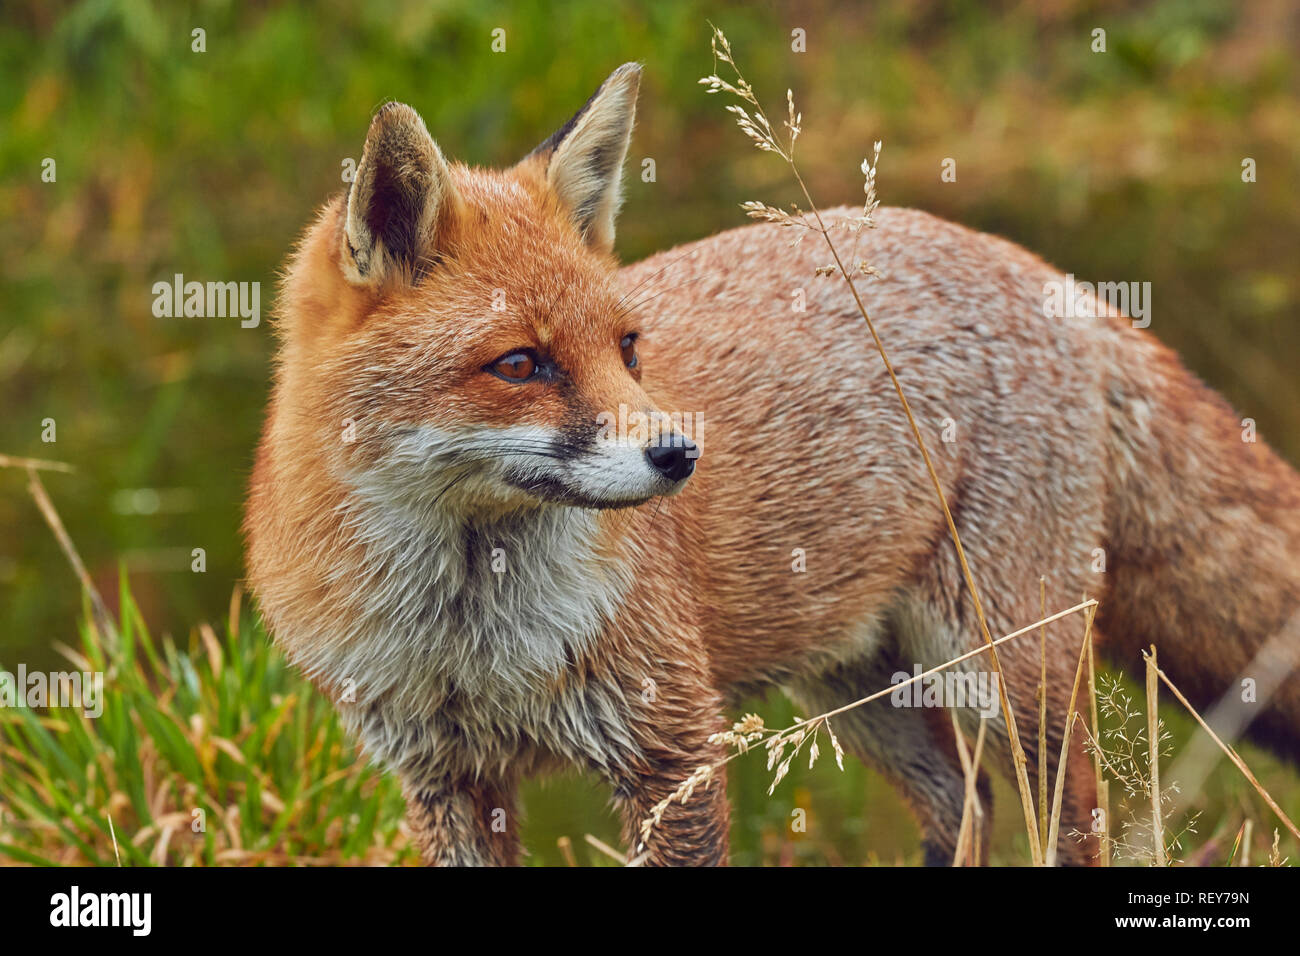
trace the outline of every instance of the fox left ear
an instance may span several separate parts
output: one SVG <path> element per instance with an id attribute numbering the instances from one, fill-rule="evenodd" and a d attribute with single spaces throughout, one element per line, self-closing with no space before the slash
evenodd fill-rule
<path id="1" fill-rule="evenodd" d="M 527 157 L 524 162 L 541 163 L 548 185 L 568 210 L 587 243 L 594 248 L 607 252 L 612 248 L 615 234 L 615 220 L 621 201 L 622 168 L 630 142 L 641 70 L 638 63 L 627 63 L 612 73 L 578 113 Z"/>

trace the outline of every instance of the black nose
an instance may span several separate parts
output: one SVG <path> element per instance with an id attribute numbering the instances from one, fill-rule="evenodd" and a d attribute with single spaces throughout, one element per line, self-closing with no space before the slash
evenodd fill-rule
<path id="1" fill-rule="evenodd" d="M 696 457 L 698 457 L 698 447 L 690 439 L 680 435 L 675 435 L 662 438 L 663 443 L 654 445 L 646 449 L 646 455 L 651 465 L 670 481 L 680 481 L 693 473 Z"/>

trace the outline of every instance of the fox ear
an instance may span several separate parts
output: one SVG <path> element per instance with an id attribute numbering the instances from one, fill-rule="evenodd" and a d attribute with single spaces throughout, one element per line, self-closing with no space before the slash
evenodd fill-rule
<path id="1" fill-rule="evenodd" d="M 346 277 L 356 285 L 379 285 L 395 275 L 415 282 L 426 269 L 426 259 L 440 221 L 455 209 L 457 200 L 444 158 L 415 110 L 404 104 L 389 101 L 374 115 L 347 200 L 344 224 L 343 266 Z"/>
<path id="2" fill-rule="evenodd" d="M 641 69 L 638 63 L 627 63 L 612 73 L 578 113 L 529 155 L 527 160 L 542 163 L 549 186 L 569 211 L 588 244 L 602 251 L 611 250 L 614 240 L 616 215 L 621 202 L 622 168 L 630 141 Z"/>

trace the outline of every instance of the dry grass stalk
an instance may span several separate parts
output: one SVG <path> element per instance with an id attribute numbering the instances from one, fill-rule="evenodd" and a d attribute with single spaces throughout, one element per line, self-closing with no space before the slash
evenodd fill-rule
<path id="1" fill-rule="evenodd" d="M 1109 782 L 1102 773 L 1102 759 L 1099 751 L 1093 750 L 1094 771 L 1097 788 L 1097 808 L 1100 812 L 1100 819 L 1096 822 L 1100 827 L 1098 832 L 1099 842 L 1098 865 L 1104 867 L 1109 867 L 1111 854 L 1110 841 L 1110 827 Z M 1095 659 L 1093 644 L 1089 642 L 1087 650 L 1088 659 L 1091 735 L 1095 740 L 1099 735 Z"/>
<path id="2" fill-rule="evenodd" d="M 1040 838 L 1046 847 L 1048 836 L 1047 757 L 1046 733 L 1047 727 L 1046 709 L 1047 677 L 1046 625 L 1040 629 L 1040 679 L 1037 691 L 1039 707 L 1038 720 L 1038 777 Z M 1040 577 L 1040 613 L 1046 617 L 1045 577 Z"/>
<path id="3" fill-rule="evenodd" d="M 228 613 L 228 627 L 230 633 L 238 633 L 241 615 L 242 593 L 242 583 L 237 579 L 232 589 Z"/>
<path id="4" fill-rule="evenodd" d="M 7 467 L 29 469 L 46 470 L 67 473 L 75 472 L 74 466 L 61 462 L 39 459 L 12 456 L 0 454 L 0 467 Z"/>
<path id="5" fill-rule="evenodd" d="M 904 687 L 923 680 L 948 668 L 983 654 L 988 650 L 986 646 L 962 654 L 950 660 L 851 703 L 842 706 L 817 717 L 799 721 L 780 733 L 785 733 L 840 714 L 893 693 Z M 1031 632 L 1044 623 L 1050 623 L 1075 613 L 1097 607 L 1096 600 L 1088 600 L 1005 635 L 992 643 L 996 646 Z M 761 727 L 761 719 L 754 715 L 747 716 L 758 720 Z M 714 735 L 721 738 L 727 735 Z"/>
<path id="6" fill-rule="evenodd" d="M 1289 858 L 1283 858 L 1280 853 L 1280 832 L 1275 827 L 1274 832 L 1274 837 L 1269 856 L 1269 867 L 1279 867 L 1284 866 Z"/>
<path id="7" fill-rule="evenodd" d="M 117 866 L 122 867 L 121 858 L 116 836 L 115 829 L 112 819 L 111 813 L 106 813 L 105 816 L 109 826 L 111 839 L 114 851 Z"/>
<path id="8" fill-rule="evenodd" d="M 1231 761 L 1235 764 L 1244 776 L 1293 835 L 1300 841 L 1300 831 L 1258 780 L 1235 750 L 1223 741 L 1219 737 L 1155 662 L 1154 648 L 1148 664 L 1148 681 L 1150 681 L 1152 672 L 1163 682 Z"/>
<path id="9" fill-rule="evenodd" d="M 557 840 L 557 847 L 565 861 L 566 865 L 571 868 L 576 868 L 578 864 L 576 857 L 574 853 L 571 839 L 566 835 L 562 835 Z"/>
<path id="10" fill-rule="evenodd" d="M 1159 781 L 1158 724 L 1158 686 L 1155 645 L 1151 645 L 1150 655 L 1144 655 L 1146 662 L 1146 707 L 1148 727 L 1149 766 L 1150 770 L 1152 801 L 1152 824 L 1156 865 L 1162 867 L 1167 865 L 1164 842 L 1164 835 Z"/>
<path id="11" fill-rule="evenodd" d="M 1239 833 L 1239 838 L 1242 842 L 1242 858 L 1240 866 L 1245 867 L 1249 867 L 1250 863 L 1251 841 L 1253 836 L 1253 822 L 1250 818 L 1246 818 Z"/>
<path id="12" fill-rule="evenodd" d="M 1056 775 L 1050 823 L 1046 841 L 1045 863 L 1049 866 L 1055 865 L 1060 819 L 1063 806 L 1063 796 L 1069 749 L 1077 714 L 1076 705 L 1078 691 L 1090 647 L 1094 610 L 1090 609 L 1085 622 L 1085 630 L 1066 716 Z"/>
<path id="13" fill-rule="evenodd" d="M 1235 746 L 1253 719 L 1264 709 L 1271 698 L 1285 687 L 1292 674 L 1300 675 L 1300 644 L 1290 639 L 1300 621 L 1300 612 L 1296 612 L 1286 626 L 1280 628 L 1255 654 L 1249 663 L 1239 671 L 1237 679 L 1228 681 L 1223 693 L 1214 703 L 1202 708 L 1205 720 L 1227 744 Z M 1178 780 L 1184 799 L 1174 803 L 1173 812 L 1181 809 L 1182 804 L 1201 792 L 1216 763 L 1224 753 L 1208 735 L 1195 734 L 1170 766 L 1167 760 L 1162 776 Z M 1256 674 L 1253 699 L 1248 702 L 1240 699 L 1241 680 Z M 1169 818 L 1171 811 L 1166 807 L 1165 818 Z"/>
<path id="14" fill-rule="evenodd" d="M 938 475 L 900 383 L 854 281 L 856 275 L 876 275 L 875 270 L 865 262 L 854 262 L 851 268 L 844 263 L 793 158 L 794 145 L 801 130 L 801 114 L 795 111 L 792 92 L 787 90 L 788 119 L 784 122 L 789 141 L 783 145 L 752 89 L 735 62 L 727 38 L 715 25 L 712 38 L 714 73 L 700 80 L 709 93 L 729 93 L 750 106 L 728 105 L 742 132 L 762 151 L 775 153 L 786 162 L 807 204 L 812 222 L 796 208 L 793 215 L 757 202 L 742 205 L 750 216 L 786 227 L 810 229 L 822 235 L 834 263 L 817 269 L 818 276 L 838 272 L 845 282 L 879 352 L 925 464 L 947 524 L 993 670 L 997 674 L 1000 703 L 1004 719 L 1034 865 L 1042 864 L 1042 848 L 1027 776 L 1027 762 L 1006 688 L 1006 682 L 971 570 Z M 852 232 L 875 226 L 871 216 L 878 204 L 875 186 L 875 172 L 881 144 L 875 143 L 873 160 L 863 160 L 865 202 L 862 215 L 838 224 Z M 726 81 L 717 74 L 717 62 L 726 63 L 735 74 L 735 82 Z"/>
<path id="15" fill-rule="evenodd" d="M 983 809 L 978 798 L 977 784 L 987 725 L 984 719 L 980 721 L 975 743 L 973 758 L 969 753 L 964 734 L 961 730 L 955 709 L 950 711 L 959 755 L 965 776 L 965 788 L 962 817 L 953 862 L 954 867 L 965 865 L 978 866 L 981 859 L 980 837 L 982 830 Z"/>
<path id="16" fill-rule="evenodd" d="M 41 513 L 71 565 L 90 601 L 95 622 L 110 652 L 115 652 L 117 648 L 117 632 L 114 622 L 100 593 L 90 576 L 75 546 L 67 532 L 41 481 L 36 466 L 29 464 L 27 468 L 29 480 L 28 489 Z"/>
<path id="17" fill-rule="evenodd" d="M 644 861 L 645 853 L 629 861 L 626 856 L 592 834 L 588 833 L 583 836 L 589 845 L 598 851 L 621 865 L 632 866 L 639 866 Z M 571 845 L 567 857 L 572 857 Z M 571 867 L 577 863 L 570 863 Z M 567 838 L 563 838 L 567 843 Z"/>

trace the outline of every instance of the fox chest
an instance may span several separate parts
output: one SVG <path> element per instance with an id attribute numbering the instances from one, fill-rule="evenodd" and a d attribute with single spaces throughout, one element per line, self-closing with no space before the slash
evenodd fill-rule
<path id="1" fill-rule="evenodd" d="M 628 583 L 618 563 L 594 553 L 595 520 L 584 512 L 535 516 L 527 526 L 511 523 L 478 527 L 392 529 L 370 551 L 355 634 L 341 645 L 342 657 L 329 667 L 336 676 L 349 671 L 355 699 L 339 704 L 345 719 L 372 757 L 407 776 L 476 776 L 485 771 L 505 772 L 527 751 L 541 750 L 599 766 L 618 761 L 617 753 L 632 745 L 622 734 L 627 709 L 624 689 L 612 681 L 574 672 L 575 663 L 600 655 L 599 640 L 612 621 Z"/>

